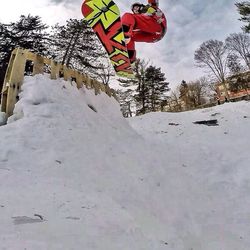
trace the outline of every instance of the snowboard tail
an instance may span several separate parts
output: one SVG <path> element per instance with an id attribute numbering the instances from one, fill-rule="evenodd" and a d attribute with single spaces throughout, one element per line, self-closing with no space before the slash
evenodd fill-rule
<path id="1" fill-rule="evenodd" d="M 125 77 L 134 77 L 133 70 L 132 70 L 123 32 L 119 9 L 115 2 L 111 0 L 85 0 L 82 6 L 82 13 L 88 23 L 92 28 L 97 35 L 99 39 L 103 45 L 108 54 L 110 60 L 117 74 L 117 75 Z"/>

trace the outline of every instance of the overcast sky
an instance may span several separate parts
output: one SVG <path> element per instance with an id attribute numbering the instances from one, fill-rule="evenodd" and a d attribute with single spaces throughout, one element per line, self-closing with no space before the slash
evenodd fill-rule
<path id="1" fill-rule="evenodd" d="M 152 64 L 158 67 L 161 67 L 172 87 L 184 80 L 188 81 L 195 80 L 204 75 L 203 71 L 195 66 L 194 59 L 194 51 L 200 46 L 202 42 L 212 39 L 224 41 L 229 34 L 241 31 L 242 22 L 238 21 L 240 17 L 234 4 L 238 0 L 164 0 L 160 1 L 160 6 L 166 15 L 168 20 L 168 31 L 163 40 L 157 43 L 151 44 L 138 43 L 136 47 L 138 57 L 151 60 Z M 63 23 L 70 18 L 82 18 L 80 8 L 83 1 L 75 0 L 12 0 L 10 1 L 6 0 L 1 2 L 0 15 L 0 22 L 5 23 L 18 20 L 21 14 L 29 14 L 41 16 L 44 23 L 52 25 L 58 22 Z M 130 11 L 130 5 L 137 1 L 128 0 L 124 1 L 120 0 L 115 0 L 120 8 L 122 13 Z M 142 4 L 147 2 L 141 0 Z"/>

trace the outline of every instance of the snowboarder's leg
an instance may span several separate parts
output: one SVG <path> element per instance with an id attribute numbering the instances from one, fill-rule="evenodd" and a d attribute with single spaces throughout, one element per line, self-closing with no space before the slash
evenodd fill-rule
<path id="1" fill-rule="evenodd" d="M 125 13 L 122 17 L 121 19 L 122 23 L 123 29 L 125 36 L 130 37 L 131 37 L 133 29 L 134 29 L 135 25 L 135 15 L 131 13 Z"/>
<path id="2" fill-rule="evenodd" d="M 125 35 L 126 34 L 132 36 L 133 29 L 134 30 L 140 30 L 141 32 L 152 33 L 162 33 L 162 26 L 153 18 L 152 17 L 141 14 L 139 14 L 125 13 L 122 17 L 122 22 Z"/>
<path id="3" fill-rule="evenodd" d="M 135 46 L 135 42 L 141 42 L 152 43 L 159 40 L 160 39 L 160 35 L 143 32 L 139 32 L 139 31 L 137 32 L 133 32 L 128 44 L 127 43 L 127 48 L 129 56 L 129 57 L 132 64 L 136 59 L 136 53 Z"/>
<path id="4" fill-rule="evenodd" d="M 135 43 L 133 37 L 132 37 L 127 45 L 127 49 L 128 51 L 129 57 L 131 64 L 136 60 L 136 56 Z"/>
<path id="5" fill-rule="evenodd" d="M 153 42 L 159 41 L 162 37 L 161 33 L 152 33 L 137 31 L 133 31 L 132 38 L 133 36 L 133 41 L 138 42 L 155 43 Z"/>
<path id="6" fill-rule="evenodd" d="M 157 21 L 151 17 L 139 14 L 126 13 L 122 16 L 122 20 L 121 18 L 124 33 L 126 42 L 127 42 L 127 46 L 129 57 L 132 64 L 136 59 L 135 42 L 145 42 L 150 43 L 155 42 L 161 39 L 162 29 L 161 25 L 157 23 Z"/>

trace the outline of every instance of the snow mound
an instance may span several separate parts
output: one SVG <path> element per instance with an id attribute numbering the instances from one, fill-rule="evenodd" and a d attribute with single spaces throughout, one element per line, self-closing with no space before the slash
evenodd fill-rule
<path id="1" fill-rule="evenodd" d="M 228 104 L 208 109 L 182 113 L 153 113 L 130 119 L 124 119 L 121 114 L 119 105 L 114 98 L 109 98 L 105 93 L 95 96 L 94 91 L 83 88 L 79 90 L 73 84 L 60 80 L 49 80 L 47 76 L 38 75 L 34 77 L 26 77 L 22 89 L 20 100 L 15 107 L 14 114 L 8 121 L 8 125 L 0 127 L 0 222 L 0 248 L 11 250 L 28 249 L 125 250 L 177 250 L 196 249 L 203 250 L 220 249 L 233 250 L 238 249 L 245 250 L 249 249 L 249 221 L 250 191 L 249 149 L 250 102 Z M 218 126 L 210 126 L 194 124 L 196 120 L 218 119 Z"/>

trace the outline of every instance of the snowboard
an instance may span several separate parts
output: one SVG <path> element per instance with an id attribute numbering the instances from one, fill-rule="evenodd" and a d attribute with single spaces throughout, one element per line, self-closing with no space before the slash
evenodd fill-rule
<path id="1" fill-rule="evenodd" d="M 116 72 L 118 76 L 133 78 L 134 76 L 131 66 L 126 45 L 123 31 L 121 22 L 120 11 L 118 7 L 113 0 L 85 0 L 82 5 L 82 13 L 89 25 L 94 31 L 103 45 Z"/>

